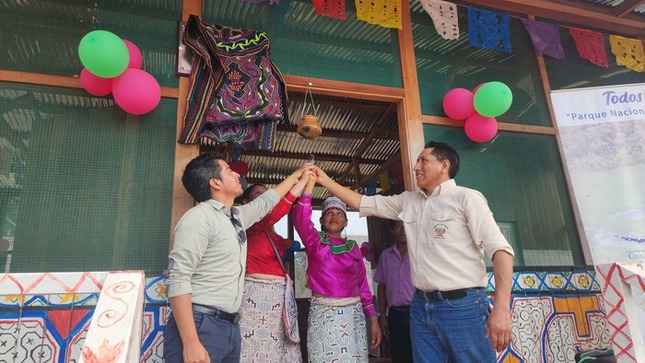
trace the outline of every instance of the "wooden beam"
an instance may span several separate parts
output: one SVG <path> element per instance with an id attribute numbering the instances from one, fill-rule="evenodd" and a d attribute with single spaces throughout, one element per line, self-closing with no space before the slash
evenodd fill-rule
<path id="1" fill-rule="evenodd" d="M 309 159 L 309 154 L 305 153 L 300 153 L 280 152 L 261 150 L 245 150 L 243 155 L 248 156 L 253 156 L 269 158 L 286 159 L 305 160 Z M 323 155 L 317 155 L 315 156 L 316 162 L 323 161 L 346 163 L 352 163 L 352 159 L 345 156 Z M 381 165 L 384 161 L 383 159 L 355 158 L 355 160 L 362 164 Z"/>
<path id="2" fill-rule="evenodd" d="M 540 76 L 541 84 L 545 99 L 549 116 L 551 123 L 554 127 L 554 135 L 557 135 L 557 128 L 555 128 L 556 124 L 555 114 L 552 103 L 550 95 L 551 91 L 550 83 L 547 70 L 545 61 L 544 56 L 539 53 L 535 48 L 534 53 L 537 63 Z M 531 20 L 535 20 L 534 16 L 530 16 Z"/>
<path id="3" fill-rule="evenodd" d="M 641 4 L 644 0 L 624 0 L 614 7 L 610 4 L 607 5 L 593 2 L 585 0 L 546 0 L 549 1 L 565 5 L 572 6 L 589 11 L 596 12 L 609 15 L 620 18 L 625 16 L 631 12 Z"/>
<path id="4" fill-rule="evenodd" d="M 527 133 L 534 134 L 555 135 L 556 131 L 554 127 L 537 126 L 512 123 L 498 122 L 498 130 L 503 131 Z M 447 117 L 422 115 L 423 124 L 446 126 L 463 128 L 465 121 L 461 120 L 454 120 Z"/>
<path id="5" fill-rule="evenodd" d="M 360 132 L 342 131 L 334 130 L 330 130 L 324 129 L 320 137 L 325 137 L 343 139 L 364 139 L 368 134 Z M 278 132 L 291 133 L 297 133 L 297 126 L 287 125 L 278 125 L 277 130 Z M 390 134 L 385 134 L 382 132 L 376 132 L 381 130 L 377 128 L 377 129 L 373 138 L 377 139 L 390 140 L 398 140 Z M 372 129 L 374 130 L 374 126 Z"/>
<path id="6" fill-rule="evenodd" d="M 183 214 L 194 205 L 195 201 L 185 189 L 181 180 L 184 169 L 187 163 L 195 157 L 199 155 L 199 145 L 195 144 L 190 145 L 182 144 L 175 142 L 175 160 L 173 176 L 172 210 L 171 215 L 169 242 L 169 250 L 172 250 L 174 239 L 174 229 L 176 224 Z M 176 130 L 176 139 L 178 139 L 183 125 L 183 112 L 186 106 L 186 99 L 189 89 L 188 77 L 179 77 L 179 87 L 177 107 Z M 182 8 L 182 18 L 185 22 L 190 14 L 201 15 L 202 10 L 201 5 L 201 0 L 184 0 Z"/>
<path id="7" fill-rule="evenodd" d="M 309 83 L 312 83 L 311 90 L 314 94 L 321 94 L 334 96 L 390 102 L 398 102 L 404 97 L 404 93 L 402 89 L 398 88 L 355 83 L 321 79 L 317 78 L 289 75 L 284 75 L 285 82 L 287 83 L 287 90 L 300 92 L 304 93 Z"/>
<path id="8" fill-rule="evenodd" d="M 618 17 L 624 17 L 629 14 L 633 12 L 638 6 L 645 3 L 645 0 L 625 0 L 612 8 L 612 14 Z"/>
<path id="9" fill-rule="evenodd" d="M 475 5 L 498 10 L 528 15 L 532 15 L 555 22 L 587 28 L 602 30 L 613 34 L 620 33 L 640 37 L 645 36 L 645 29 L 644 22 L 625 18 L 618 18 L 600 6 L 596 7 L 591 10 L 585 7 L 565 4 L 559 1 L 551 0 L 469 0 L 459 2 L 463 5 Z"/>
<path id="10" fill-rule="evenodd" d="M 33 84 L 37 85 L 59 87 L 77 89 L 83 89 L 83 88 L 78 77 L 61 76 L 17 71 L 0 70 L 0 81 L 27 84 Z M 178 98 L 178 89 L 175 88 L 161 87 L 161 93 L 163 98 Z"/>
<path id="11" fill-rule="evenodd" d="M 405 98 L 397 105 L 399 135 L 401 143 L 401 149 L 400 156 L 402 165 L 405 189 L 410 191 L 416 189 L 416 185 L 413 168 L 417 157 L 422 150 L 425 142 L 424 137 L 420 97 L 417 72 L 409 2 L 407 1 L 402 1 L 402 29 L 398 31 L 398 38 L 401 61 L 401 71 L 403 79 L 404 91 Z"/>
<path id="12" fill-rule="evenodd" d="M 247 183 L 248 185 L 255 184 L 262 184 L 268 187 L 269 188 L 273 187 L 283 180 L 281 179 L 283 178 L 264 178 L 246 177 Z M 345 182 L 337 182 L 347 188 L 354 188 L 354 184 L 352 184 Z"/>
<path id="13" fill-rule="evenodd" d="M 572 6 L 581 9 L 594 12 L 600 12 L 606 14 L 611 14 L 611 5 L 605 5 L 609 1 L 603 0 L 605 4 L 601 4 L 599 1 L 589 0 L 544 0 L 546 1 L 564 5 L 567 6 Z"/>
<path id="14" fill-rule="evenodd" d="M 365 111 L 370 112 L 382 112 L 388 108 L 388 103 L 374 103 L 366 104 L 356 103 L 356 99 L 349 99 L 344 97 L 342 98 L 336 97 L 332 99 L 323 97 L 319 95 L 315 95 L 314 102 L 316 106 L 323 105 L 332 106 L 336 108 Z M 295 101 L 305 103 L 310 103 L 310 99 L 305 100 L 304 94 L 300 93 L 293 94 L 293 91 L 290 90 L 288 97 L 289 101 Z"/>
<path id="15" fill-rule="evenodd" d="M 16 83 L 33 84 L 47 86 L 71 88 L 82 88 L 79 78 L 64 76 L 50 75 L 16 71 L 0 70 L 0 81 L 3 81 Z"/>
<path id="16" fill-rule="evenodd" d="M 547 69 L 545 64 L 544 57 L 535 48 L 534 53 L 536 57 L 542 86 L 544 93 L 547 106 L 552 125 L 554 125 L 554 134 L 559 153 L 563 156 L 564 152 L 558 129 L 552 101 L 550 96 L 551 90 Z M 571 199 L 571 207 L 573 211 L 576 226 L 582 237 L 584 239 L 583 227 L 581 214 L 576 199 L 575 193 L 574 193 L 568 168 L 564 168 L 562 169 L 566 183 L 566 187 Z M 586 263 L 592 264 L 591 254 L 587 243 L 582 243 L 582 250 Z"/>

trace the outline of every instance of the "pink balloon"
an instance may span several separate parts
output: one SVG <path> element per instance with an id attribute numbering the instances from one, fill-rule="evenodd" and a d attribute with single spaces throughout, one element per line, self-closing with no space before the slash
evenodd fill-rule
<path id="1" fill-rule="evenodd" d="M 106 96 L 112 92 L 112 78 L 105 78 L 99 77 L 93 74 L 85 68 L 83 68 L 80 74 L 80 80 L 81 84 L 86 91 L 92 95 L 97 96 Z"/>
<path id="2" fill-rule="evenodd" d="M 141 52 L 135 44 L 128 40 L 122 39 L 128 49 L 129 55 L 129 59 L 128 68 L 142 68 L 143 57 Z"/>
<path id="3" fill-rule="evenodd" d="M 477 142 L 489 142 L 497 134 L 498 126 L 496 119 L 493 117 L 485 117 L 475 112 L 475 113 L 468 117 L 464 125 L 464 129 L 467 136 L 470 140 Z"/>
<path id="4" fill-rule="evenodd" d="M 473 95 L 476 93 L 479 88 L 485 84 L 485 83 L 485 82 L 478 85 L 475 88 L 474 87 L 472 91 Z"/>
<path id="5" fill-rule="evenodd" d="M 161 97 L 161 90 L 159 84 L 153 76 L 142 70 L 135 68 L 128 68 L 124 73 L 113 80 L 112 92 L 116 103 L 125 111 L 132 114 L 139 115 L 147 113 L 153 110 L 159 104 Z"/>
<path id="6" fill-rule="evenodd" d="M 447 116 L 455 120 L 464 120 L 475 112 L 473 101 L 474 96 L 472 92 L 463 88 L 454 88 L 445 95 L 443 101 L 443 109 Z"/>

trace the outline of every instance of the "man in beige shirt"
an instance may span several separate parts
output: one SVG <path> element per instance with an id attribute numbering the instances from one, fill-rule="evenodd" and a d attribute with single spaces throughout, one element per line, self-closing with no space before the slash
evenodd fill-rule
<path id="1" fill-rule="evenodd" d="M 502 351 L 507 347 L 511 339 L 510 298 L 513 269 L 513 250 L 500 231 L 482 194 L 474 190 L 458 186 L 453 179 L 459 170 L 459 156 L 453 148 L 445 143 L 431 141 L 426 144 L 414 167 L 419 192 L 406 192 L 392 196 L 363 196 L 338 184 L 317 168 L 317 182 L 365 216 L 372 216 L 403 221 L 408 244 L 412 277 L 415 293 L 411 305 L 411 331 L 414 362 L 496 363 L 495 350 Z M 495 303 L 491 312 L 484 288 L 488 282 L 483 258 L 484 250 L 492 257 L 495 282 Z"/>

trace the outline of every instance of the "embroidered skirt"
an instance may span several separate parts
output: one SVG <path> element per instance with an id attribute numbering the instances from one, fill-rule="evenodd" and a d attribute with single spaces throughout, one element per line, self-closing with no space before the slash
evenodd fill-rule
<path id="1" fill-rule="evenodd" d="M 285 339 L 284 326 L 282 316 L 285 288 L 285 280 L 268 280 L 245 277 L 243 297 L 240 311 L 241 311 L 240 329 L 241 333 L 241 348 L 240 363 L 259 363 L 265 362 L 280 363 L 297 363 L 302 362 L 302 358 L 299 344 L 294 344 Z"/>
<path id="2" fill-rule="evenodd" d="M 308 322 L 307 342 L 309 362 L 314 363 L 339 362 L 347 363 L 352 362 L 369 362 L 366 320 L 360 298 L 328 298 L 312 297 Z"/>

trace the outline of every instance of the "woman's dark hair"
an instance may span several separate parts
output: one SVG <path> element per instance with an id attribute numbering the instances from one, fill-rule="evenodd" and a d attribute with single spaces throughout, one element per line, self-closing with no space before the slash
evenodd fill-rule
<path id="1" fill-rule="evenodd" d="M 432 155 L 436 157 L 440 161 L 447 160 L 450 162 L 449 175 L 452 180 L 458 174 L 460 166 L 460 159 L 458 154 L 455 149 L 446 143 L 434 141 L 430 141 L 425 144 L 424 148 L 433 148 Z"/>
<path id="2" fill-rule="evenodd" d="M 257 183 L 251 185 L 245 189 L 241 197 L 242 202 L 244 202 L 246 199 L 247 201 L 249 200 L 252 193 L 255 188 L 261 186 L 266 188 L 265 184 Z"/>
<path id="3" fill-rule="evenodd" d="M 209 183 L 211 179 L 216 179 L 221 180 L 221 168 L 218 161 L 222 159 L 221 154 L 214 152 L 210 152 L 201 155 L 191 160 L 186 166 L 182 176 L 182 182 L 185 188 L 196 201 L 201 202 L 211 199 L 210 185 Z"/>

